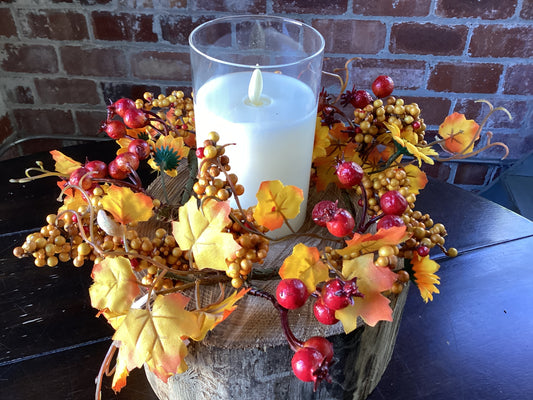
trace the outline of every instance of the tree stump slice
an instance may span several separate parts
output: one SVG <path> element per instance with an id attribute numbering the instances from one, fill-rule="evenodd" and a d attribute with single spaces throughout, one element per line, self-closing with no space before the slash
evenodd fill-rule
<path id="1" fill-rule="evenodd" d="M 364 399 L 377 385 L 391 358 L 407 293 L 407 286 L 400 295 L 390 295 L 393 322 L 381 321 L 374 327 L 368 327 L 359 319 L 357 329 L 346 336 L 340 322 L 332 326 L 326 326 L 317 322 L 313 315 L 311 298 L 301 309 L 289 311 L 290 327 L 296 337 L 304 341 L 312 336 L 325 336 L 334 344 L 336 362 L 330 370 L 332 383 L 322 382 L 317 391 L 313 393 L 313 384 L 300 381 L 293 374 L 291 364 L 293 352 L 287 344 L 280 323 L 279 314 L 267 299 L 247 295 L 237 303 L 237 309 L 200 342 L 191 341 L 185 361 L 189 367 L 186 372 L 172 376 L 164 383 L 145 367 L 146 376 L 159 400 L 291 399 Z M 308 235 L 272 242 L 264 264 L 255 268 L 279 268 L 297 243 L 323 248 L 329 245 L 335 246 L 335 241 Z M 324 236 L 325 230 L 313 223 L 310 216 L 313 204 L 325 199 L 335 200 L 343 197 L 337 189 L 319 193 L 310 190 L 306 221 L 298 233 Z M 167 196 L 178 204 L 188 174 L 184 165 L 176 178 L 165 178 Z M 158 227 L 165 227 L 170 232 L 170 227 L 159 221 L 151 220 L 138 229 L 141 234 L 148 236 Z M 253 285 L 274 294 L 279 278 L 265 281 L 252 280 Z M 220 296 L 219 286 L 202 292 L 201 304 L 209 304 Z M 160 177 L 151 184 L 148 190 L 152 196 L 163 199 L 163 192 Z M 351 197 L 352 208 L 358 210 L 356 199 Z M 227 294 L 233 291 L 228 287 Z"/>

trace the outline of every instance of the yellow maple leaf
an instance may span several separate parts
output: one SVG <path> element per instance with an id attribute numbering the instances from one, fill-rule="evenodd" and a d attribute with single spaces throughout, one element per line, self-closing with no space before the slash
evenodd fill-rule
<path id="1" fill-rule="evenodd" d="M 198 269 L 209 268 L 226 271 L 227 267 L 225 259 L 231 256 L 241 247 L 234 239 L 232 234 L 223 231 L 225 227 L 230 221 L 228 215 L 231 210 L 228 202 L 219 202 L 211 201 L 204 203 L 204 212 L 198 209 L 196 198 L 191 197 L 187 203 L 179 209 L 179 221 L 173 221 L 172 225 L 173 229 L 173 234 L 179 246 L 183 250 L 191 250 Z"/>
<path id="2" fill-rule="evenodd" d="M 285 186 L 280 180 L 273 180 L 271 181 L 263 181 L 256 195 L 258 202 L 253 214 L 256 221 L 270 230 L 274 230 L 280 228 L 283 224 L 285 220 L 289 220 L 296 217 L 300 211 L 300 206 L 304 198 L 302 189 L 295 186 L 289 185 Z"/>
<path id="3" fill-rule="evenodd" d="M 453 154 L 456 153 L 466 154 L 472 152 L 475 142 L 480 138 L 479 125 L 473 120 L 467 120 L 464 115 L 456 112 L 446 117 L 443 123 L 439 127 L 438 135 L 446 140 L 440 143 L 441 147 L 446 151 Z"/>
<path id="4" fill-rule="evenodd" d="M 50 153 L 55 161 L 55 170 L 62 174 L 68 175 L 75 170 L 81 167 L 82 165 L 81 163 L 76 161 L 57 150 L 51 150 Z"/>
<path id="5" fill-rule="evenodd" d="M 136 278 L 132 271 L 129 259 L 122 257 L 107 257 L 101 262 L 94 265 L 91 275 L 94 281 L 89 290 L 92 306 L 100 310 L 106 310 L 113 313 L 126 313 L 129 309 L 133 301 L 140 291 Z"/>
<path id="6" fill-rule="evenodd" d="M 362 254 L 372 253 L 379 250 L 380 247 L 388 245 L 396 245 L 408 239 L 411 235 L 406 230 L 406 226 L 400 226 L 396 227 L 392 227 L 388 229 L 381 229 L 375 234 L 368 233 L 366 234 L 361 234 L 355 233 L 352 239 L 346 241 L 347 245 L 346 247 L 337 250 L 337 253 L 341 255 Z"/>
<path id="7" fill-rule="evenodd" d="M 316 247 L 308 247 L 302 243 L 300 243 L 294 246 L 292 254 L 285 259 L 279 271 L 279 274 L 282 279 L 289 279 L 293 278 L 300 279 L 306 286 L 309 293 L 314 292 L 318 283 L 328 280 L 329 276 L 329 269 L 320 259 L 320 253 Z"/>
<path id="8" fill-rule="evenodd" d="M 143 309 L 130 309 L 126 317 L 113 336 L 113 340 L 119 342 L 119 353 L 117 360 L 116 379 L 114 379 L 114 390 L 119 390 L 125 383 L 128 371 L 142 367 L 144 363 L 165 383 L 171 375 L 183 372 L 188 368 L 184 360 L 187 353 L 187 339 L 199 340 L 203 339 L 208 331 L 213 329 L 216 325 L 225 319 L 235 308 L 234 303 L 244 295 L 245 291 L 241 291 L 222 301 L 223 305 L 213 305 L 209 312 L 202 310 L 186 311 L 189 299 L 180 293 L 175 293 L 157 296 L 151 310 Z"/>
<path id="9" fill-rule="evenodd" d="M 365 296 L 361 297 L 353 297 L 354 304 L 335 312 L 335 317 L 342 322 L 345 332 L 349 333 L 357 327 L 357 318 L 361 317 L 367 325 L 374 326 L 380 321 L 384 320 L 388 321 L 392 321 L 392 310 L 389 305 L 390 300 L 380 293 L 391 288 L 397 278 L 396 274 L 386 267 L 378 267 L 373 262 L 374 254 L 367 254 L 353 259 L 343 261 L 343 266 L 342 273 L 346 280 L 357 278 L 357 284 L 359 291 Z"/>
<path id="10" fill-rule="evenodd" d="M 116 221 L 125 225 L 132 222 L 148 221 L 153 215 L 153 203 L 151 197 L 148 196 L 142 193 L 135 193 L 130 188 L 124 187 L 119 187 L 115 185 L 111 185 L 106 191 L 106 195 L 102 197 L 101 201 L 103 209 L 111 213 Z"/>
<path id="11" fill-rule="evenodd" d="M 314 160 L 320 157 L 325 157 L 327 154 L 326 148 L 331 144 L 329 136 L 329 130 L 328 126 L 322 125 L 320 117 L 317 117 L 316 122 L 314 141 L 313 153 L 312 158 Z"/>
<path id="12" fill-rule="evenodd" d="M 422 171 L 415 165 L 410 164 L 406 166 L 405 165 L 404 169 L 406 173 L 409 180 L 408 188 L 410 193 L 419 194 L 420 190 L 422 190 L 426 185 L 428 181 L 426 174 Z"/>

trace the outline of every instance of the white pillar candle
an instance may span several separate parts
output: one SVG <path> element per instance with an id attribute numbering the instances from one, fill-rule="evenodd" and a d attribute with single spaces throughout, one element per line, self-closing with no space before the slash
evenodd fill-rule
<path id="1" fill-rule="evenodd" d="M 245 193 L 240 198 L 241 205 L 245 208 L 255 205 L 257 201 L 255 196 L 262 181 L 279 180 L 285 185 L 295 185 L 303 190 L 305 199 L 299 216 L 290 222 L 293 229 L 298 229 L 305 219 L 306 202 L 309 186 L 317 103 L 313 91 L 305 84 L 294 78 L 271 72 L 262 72 L 262 92 L 257 86 L 260 82 L 250 85 L 253 72 L 237 72 L 220 76 L 206 82 L 195 94 L 195 114 L 197 141 L 201 146 L 210 131 L 217 131 L 221 137 L 219 144 L 236 143 L 226 148 L 226 153 L 230 158 L 230 164 L 239 181 L 245 188 Z M 290 232 L 285 226 L 276 231 L 277 237 Z M 260 93 L 259 101 L 253 101 L 254 91 Z"/>

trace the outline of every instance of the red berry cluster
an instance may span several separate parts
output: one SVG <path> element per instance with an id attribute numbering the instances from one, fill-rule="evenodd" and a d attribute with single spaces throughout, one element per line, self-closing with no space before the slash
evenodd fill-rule
<path id="1" fill-rule="evenodd" d="M 338 278 L 335 278 L 328 281 L 323 287 L 313 307 L 314 315 L 319 322 L 325 325 L 332 325 L 338 322 L 338 320 L 335 316 L 335 311 L 346 307 L 353 304 L 353 297 L 363 297 L 363 295 L 358 289 L 356 282 L 356 278 L 348 281 L 344 281 Z"/>
<path id="2" fill-rule="evenodd" d="M 294 310 L 303 306 L 311 294 L 305 285 L 300 279 L 284 279 L 280 281 L 276 290 L 276 300 L 281 309 L 282 320 L 285 319 L 283 325 L 289 343 L 295 352 L 291 361 L 291 366 L 296 377 L 305 382 L 314 382 L 315 391 L 320 382 L 324 380 L 331 382 L 329 374 L 329 368 L 333 363 L 333 358 L 334 352 L 333 345 L 325 337 L 315 336 L 302 343 L 296 339 L 288 327 L 287 310 Z M 317 296 L 318 291 L 311 295 Z"/>

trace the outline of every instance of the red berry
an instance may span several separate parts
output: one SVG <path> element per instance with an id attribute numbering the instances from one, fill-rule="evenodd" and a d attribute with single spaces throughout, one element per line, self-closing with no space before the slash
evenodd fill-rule
<path id="1" fill-rule="evenodd" d="M 108 168 L 108 172 L 110 177 L 114 179 L 120 180 L 124 179 L 129 175 L 129 171 L 125 171 L 119 168 L 115 159 L 109 163 Z"/>
<path id="2" fill-rule="evenodd" d="M 108 110 L 112 113 L 119 115 L 120 117 L 124 117 L 125 113 L 129 110 L 136 109 L 135 103 L 133 100 L 126 98 L 121 98 L 108 107 Z"/>
<path id="3" fill-rule="evenodd" d="M 394 83 L 392 79 L 388 76 L 384 75 L 379 75 L 375 80 L 372 85 L 372 90 L 375 95 L 379 98 L 383 98 L 389 96 L 393 92 L 394 88 Z"/>
<path id="4" fill-rule="evenodd" d="M 340 183 L 345 186 L 351 186 L 359 185 L 363 176 L 363 170 L 360 165 L 352 161 L 344 161 L 339 164 L 336 169 L 336 173 Z"/>
<path id="5" fill-rule="evenodd" d="M 324 356 L 316 349 L 309 347 L 301 347 L 293 356 L 291 362 L 292 368 L 294 373 L 297 378 L 305 382 L 316 382 L 317 378 L 316 372 L 320 369 Z"/>
<path id="6" fill-rule="evenodd" d="M 378 220 L 377 225 L 377 229 L 388 229 L 392 227 L 399 226 L 404 226 L 405 224 L 403 220 L 400 216 L 392 214 L 387 214 Z"/>
<path id="7" fill-rule="evenodd" d="M 92 161 L 88 161 L 84 166 L 87 170 L 92 172 L 90 176 L 94 179 L 98 179 L 105 178 L 107 175 L 107 164 L 102 161 L 96 160 Z"/>
<path id="8" fill-rule="evenodd" d="M 196 149 L 196 155 L 198 159 L 203 159 L 205 157 L 204 152 L 204 147 L 200 147 Z"/>
<path id="9" fill-rule="evenodd" d="M 149 157 L 150 153 L 150 146 L 147 141 L 140 139 L 134 139 L 129 143 L 128 147 L 128 151 L 134 154 L 138 157 L 139 160 L 143 160 Z"/>
<path id="10" fill-rule="evenodd" d="M 361 109 L 365 107 L 373 101 L 373 99 L 371 95 L 365 90 L 357 90 L 353 95 L 353 97 L 351 103 L 355 108 L 361 108 Z"/>
<path id="11" fill-rule="evenodd" d="M 323 288 L 321 294 L 322 300 L 325 306 L 333 310 L 337 310 L 342 309 L 352 304 L 353 304 L 353 295 L 361 295 L 358 291 L 355 281 L 349 281 L 346 283 L 337 278 L 329 281 L 326 284 Z"/>
<path id="12" fill-rule="evenodd" d="M 130 128 L 135 129 L 145 127 L 148 123 L 148 119 L 146 115 L 142 110 L 134 108 L 135 109 L 127 109 L 123 116 L 124 124 Z"/>
<path id="13" fill-rule="evenodd" d="M 139 166 L 139 158 L 133 153 L 129 152 L 125 152 L 116 156 L 115 160 L 117 167 L 123 171 L 128 173 L 132 170 L 137 170 Z"/>
<path id="14" fill-rule="evenodd" d="M 320 226 L 326 227 L 327 222 L 331 220 L 338 209 L 336 202 L 331 201 L 327 200 L 324 200 L 317 203 L 314 207 L 312 211 L 312 218 L 315 223 Z"/>
<path id="15" fill-rule="evenodd" d="M 337 237 L 343 237 L 349 235 L 353 230 L 355 226 L 355 222 L 351 214 L 347 211 L 345 209 L 339 208 L 335 213 L 331 220 L 326 223 L 326 227 L 331 234 Z"/>
<path id="16" fill-rule="evenodd" d="M 404 196 L 397 191 L 393 190 L 385 193 L 381 196 L 380 201 L 380 206 L 382 210 L 385 214 L 402 215 L 408 207 L 408 203 Z"/>
<path id="17" fill-rule="evenodd" d="M 125 136 L 127 133 L 124 123 L 118 120 L 108 120 L 103 124 L 101 129 L 105 131 L 109 137 L 115 140 L 117 140 Z"/>
<path id="18" fill-rule="evenodd" d="M 84 190 L 88 190 L 92 188 L 93 182 L 89 174 L 89 170 L 84 167 L 80 167 L 72 172 L 71 173 L 69 179 L 69 184 L 79 186 L 81 181 L 81 188 Z"/>
<path id="19" fill-rule="evenodd" d="M 305 285 L 301 280 L 297 279 L 282 279 L 277 287 L 276 294 L 277 301 L 280 305 L 287 309 L 296 309 L 301 307 L 306 301 L 309 296 L 309 294 Z"/>
<path id="20" fill-rule="evenodd" d="M 426 246 L 422 245 L 419 245 L 416 250 L 418 254 L 420 257 L 424 257 L 430 254 L 430 248 Z"/>
<path id="21" fill-rule="evenodd" d="M 415 121 L 411 124 L 414 131 L 415 129 L 415 131 L 419 129 L 420 129 L 421 125 L 419 121 Z"/>
<path id="22" fill-rule="evenodd" d="M 335 310 L 331 309 L 325 305 L 320 297 L 314 302 L 313 311 L 317 321 L 325 325 L 332 325 L 336 324 L 339 320 L 335 316 Z"/>
<path id="23" fill-rule="evenodd" d="M 325 358 L 327 363 L 331 362 L 333 358 L 334 353 L 334 349 L 332 343 L 324 337 L 318 336 L 313 336 L 304 342 L 303 347 L 308 347 L 313 348 L 319 351 Z"/>

